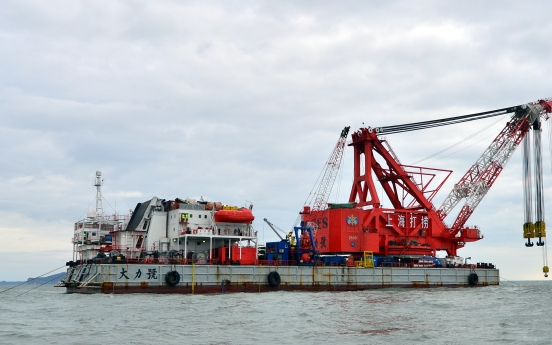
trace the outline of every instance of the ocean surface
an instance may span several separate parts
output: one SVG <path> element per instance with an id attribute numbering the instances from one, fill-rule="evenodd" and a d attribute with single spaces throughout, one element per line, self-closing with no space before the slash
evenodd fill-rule
<path id="1" fill-rule="evenodd" d="M 354 292 L 281 292 L 198 295 L 157 295 L 153 294 L 109 295 L 98 294 L 92 295 L 65 294 L 64 289 L 45 286 L 29 291 L 34 286 L 22 286 L 0 293 L 0 344 L 341 344 L 552 344 L 552 281 L 524 281 L 520 282 L 502 282 L 500 286 L 472 288 L 388 289 Z M 0 292 L 10 287 L 2 286 Z"/>

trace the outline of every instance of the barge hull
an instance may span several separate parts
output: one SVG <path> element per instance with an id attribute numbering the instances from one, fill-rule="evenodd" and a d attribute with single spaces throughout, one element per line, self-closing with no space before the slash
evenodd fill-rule
<path id="1" fill-rule="evenodd" d="M 307 266 L 246 266 L 210 265 L 92 264 L 68 268 L 67 275 L 57 286 L 66 288 L 67 293 L 176 293 L 185 294 L 245 292 L 294 291 L 350 291 L 385 288 L 475 287 L 480 286 L 499 285 L 499 269 L 444 268 L 377 267 L 373 268 L 357 267 Z M 166 283 L 166 274 L 172 271 L 178 272 L 179 282 L 173 286 Z M 268 274 L 276 271 L 280 278 L 279 284 L 275 286 L 269 285 Z M 478 283 L 474 284 L 468 277 L 475 272 Z"/>

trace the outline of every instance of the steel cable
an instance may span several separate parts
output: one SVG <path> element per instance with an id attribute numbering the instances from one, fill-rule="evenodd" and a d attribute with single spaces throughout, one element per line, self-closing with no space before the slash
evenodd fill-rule
<path id="1" fill-rule="evenodd" d="M 536 217 L 535 222 L 545 221 L 544 216 L 544 194 L 542 177 L 543 175 L 542 163 L 541 144 L 541 131 L 540 127 L 535 129 L 534 130 L 534 141 L 535 179 L 535 189 Z"/>
<path id="2" fill-rule="evenodd" d="M 504 117 L 501 117 L 501 118 L 480 130 L 461 140 L 452 145 L 449 146 L 439 151 L 413 163 L 410 165 L 415 165 L 432 158 L 441 154 L 459 145 L 483 132 L 498 123 L 502 121 L 503 121 Z"/>
<path id="3" fill-rule="evenodd" d="M 528 132 L 524 139 L 522 143 L 523 153 L 522 157 L 523 163 L 523 169 L 522 173 L 524 185 L 523 184 L 524 204 L 524 219 L 525 223 L 533 223 L 533 211 L 532 206 L 533 202 L 532 191 L 532 180 L 531 157 L 531 132 Z"/>
<path id="4" fill-rule="evenodd" d="M 400 127 L 392 129 L 388 129 L 384 127 L 381 127 L 381 131 L 377 134 L 385 134 L 385 135 L 405 132 L 425 129 L 444 126 L 461 123 L 473 121 L 503 115 L 508 113 L 500 113 L 498 114 L 494 114 L 472 118 L 450 121 L 445 121 L 436 123 L 415 125 L 415 126 L 408 125 L 404 125 Z"/>
<path id="5" fill-rule="evenodd" d="M 53 278 L 49 280 L 44 283 L 33 288 L 22 293 L 15 296 L 16 297 L 18 297 L 35 289 L 40 287 L 53 281 L 57 279 L 59 279 L 59 277 L 54 277 L 56 278 Z"/>
<path id="6" fill-rule="evenodd" d="M 66 267 L 66 265 L 63 265 L 51 271 L 45 273 L 35 278 L 30 279 L 17 285 L 2 291 L 0 291 L 0 293 L 2 293 L 10 290 L 35 280 L 43 276 L 61 269 L 62 268 Z M 51 280 L 53 280 L 57 278 L 57 277 L 53 279 Z"/>
<path id="7" fill-rule="evenodd" d="M 379 131 L 378 134 L 392 134 L 404 132 L 424 129 L 466 122 L 473 121 L 506 114 L 514 112 L 518 109 L 518 106 L 514 107 L 510 107 L 491 111 L 484 112 L 441 119 L 396 125 L 379 127 Z"/>
<path id="8" fill-rule="evenodd" d="M 462 151 L 479 143 L 482 142 L 487 139 L 494 136 L 496 137 L 496 134 L 492 134 L 485 137 L 480 140 L 465 147 L 453 152 L 449 154 L 438 158 L 433 160 L 426 163 L 424 164 L 429 164 L 431 163 L 439 160 L 450 156 Z"/>
<path id="9" fill-rule="evenodd" d="M 535 175 L 535 189 L 536 219 L 536 224 L 540 223 L 539 233 L 539 242 L 536 244 L 542 246 L 543 266 L 544 277 L 548 277 L 547 267 L 548 269 L 546 240 L 542 241 L 542 237 L 546 237 L 545 232 L 545 216 L 544 193 L 543 182 L 542 149 L 541 137 L 542 129 L 540 122 L 536 122 L 534 128 L 534 143 Z M 543 232 L 544 236 L 540 236 Z"/>

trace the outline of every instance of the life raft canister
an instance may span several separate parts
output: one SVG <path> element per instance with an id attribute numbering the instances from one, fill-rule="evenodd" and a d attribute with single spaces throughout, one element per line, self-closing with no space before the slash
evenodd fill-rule
<path id="1" fill-rule="evenodd" d="M 217 211 L 214 215 L 215 222 L 236 223 L 246 223 L 250 224 L 255 218 L 250 210 L 246 208 L 241 208 L 239 209 L 225 209 Z"/>

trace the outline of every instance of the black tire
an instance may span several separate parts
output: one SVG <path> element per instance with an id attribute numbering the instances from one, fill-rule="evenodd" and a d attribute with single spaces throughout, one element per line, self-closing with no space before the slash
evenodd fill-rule
<path id="1" fill-rule="evenodd" d="M 180 280 L 180 276 L 178 272 L 176 271 L 171 271 L 167 273 L 165 277 L 166 283 L 171 286 L 174 286 L 178 284 Z"/>
<path id="2" fill-rule="evenodd" d="M 477 285 L 478 283 L 478 275 L 475 273 L 470 273 L 468 277 L 468 283 L 471 285 Z"/>
<path id="3" fill-rule="evenodd" d="M 280 285 L 281 281 L 281 279 L 279 273 L 275 271 L 268 273 L 268 281 L 269 285 L 273 287 L 277 287 Z"/>

